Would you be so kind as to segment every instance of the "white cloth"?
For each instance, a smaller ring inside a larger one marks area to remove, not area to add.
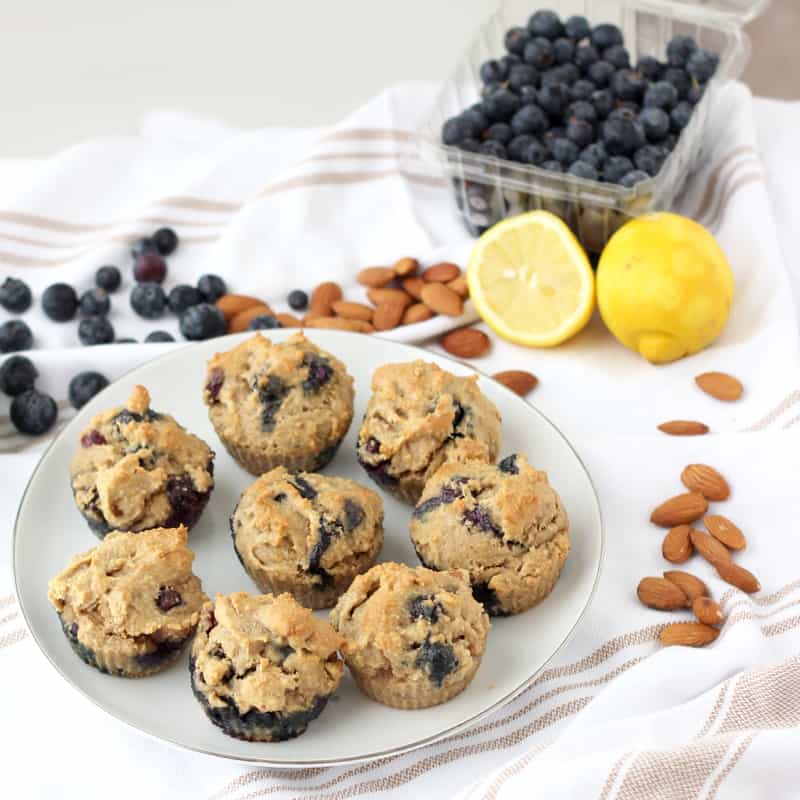
[[[495,338],[489,355],[471,362],[482,371],[528,368],[542,381],[530,399],[569,436],[597,484],[607,532],[606,558],[596,597],[572,641],[520,697],[467,731],[413,753],[353,767],[292,772],[250,768],[170,748],[128,730],[89,705],[63,682],[27,636],[12,589],[9,559],[14,512],[30,472],[49,438],[24,441],[0,418],[0,447],[6,450],[0,506],[6,541],[0,544],[0,678],[5,689],[0,744],[3,794],[12,797],[66,797],[275,798],[418,797],[568,797],[572,798],[797,797],[800,775],[793,758],[800,743],[800,581],[796,521],[800,516],[800,360],[798,352],[797,274],[792,272],[800,165],[795,156],[800,106],[751,99],[744,87],[733,85],[716,107],[709,154],[679,206],[713,228],[733,265],[738,287],[731,319],[718,343],[706,353],[657,369],[620,347],[596,320],[570,343],[550,351],[525,350]],[[45,162],[0,163],[0,265],[31,283],[36,294],[58,278],[88,289],[94,268],[107,261],[130,269],[124,242],[165,223],[173,224],[184,242],[169,263],[171,284],[211,271],[225,275],[234,291],[257,294],[278,305],[288,290],[334,276],[356,297],[355,269],[407,255],[464,262],[471,243],[455,213],[445,184],[410,159],[413,133],[435,96],[435,87],[411,84],[385,92],[334,128],[314,131],[236,131],[211,120],[169,113],[150,114],[138,138],[88,142]],[[706,580],[728,618],[718,641],[703,650],[660,649],[656,634],[665,621],[689,616],[645,610],[634,595],[639,578],[667,568],[660,554],[661,532],[647,522],[651,507],[680,489],[679,472],[687,462],[710,462],[730,478],[733,498],[717,508],[742,526],[750,546],[738,559],[759,576],[764,590],[751,598],[724,585],[698,558],[688,567]],[[33,359],[67,419],[66,384],[72,373],[92,367],[114,377],[175,344],[78,348],[74,323],[57,326],[33,311],[27,314],[37,339]],[[722,404],[698,392],[692,377],[711,368],[731,371],[743,380],[747,392],[736,404]],[[129,277],[111,316],[120,336],[142,337],[155,327],[175,330],[174,322],[145,323],[127,310]],[[672,418],[702,419],[713,428],[710,436],[685,439],[665,437],[654,426]],[[431,336],[446,319],[396,333],[417,340]]]

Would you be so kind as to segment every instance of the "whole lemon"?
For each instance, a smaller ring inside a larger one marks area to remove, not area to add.
[[[713,235],[700,224],[686,217],[671,213],[653,213],[629,221],[612,236],[602,253],[597,270],[597,302],[604,322],[618,340],[627,347],[638,352],[651,363],[666,363],[697,352],[709,345],[720,333],[728,318],[734,292],[734,278],[726,257]]]

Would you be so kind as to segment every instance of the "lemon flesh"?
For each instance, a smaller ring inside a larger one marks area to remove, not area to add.
[[[481,236],[472,251],[467,268],[467,277],[471,299],[484,321],[501,337],[526,346],[547,347],[554,346],[573,336],[584,327],[590,318],[594,307],[594,276],[585,252],[564,222],[549,212],[537,210],[510,218],[492,227]]]
[[[653,363],[666,363],[700,351],[716,339],[727,321],[734,294],[734,277],[724,253],[711,233],[701,225],[686,217],[669,213],[655,213],[629,221],[613,235],[603,252],[598,266],[597,281],[598,306],[605,324],[620,342]]]

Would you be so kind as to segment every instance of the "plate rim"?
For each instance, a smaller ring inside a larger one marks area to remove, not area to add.
[[[428,358],[432,355],[468,369],[497,385],[504,392],[522,401],[550,427],[571,451],[586,475],[595,502],[599,525],[600,549],[592,585],[586,601],[576,620],[550,655],[523,683],[489,706],[464,720],[436,733],[408,744],[366,754],[344,758],[285,761],[281,759],[256,757],[248,758],[216,752],[182,742],[164,735],[151,732],[120,716],[74,682],[48,653],[31,623],[19,586],[17,547],[21,512],[34,480],[50,452],[67,433],[80,410],[51,441],[41,455],[28,479],[16,510],[11,540],[13,584],[24,622],[39,651],[67,684],[76,692],[113,719],[139,734],[181,750],[252,766],[266,766],[293,770],[320,767],[331,767],[357,764],[392,756],[404,755],[440,741],[469,727],[512,701],[530,687],[543,671],[571,640],[594,600],[605,561],[606,540],[604,520],[598,492],[588,468],[572,443],[551,419],[524,397],[517,394],[486,372],[446,354],[429,351],[419,346],[378,336],[372,337],[417,354],[416,358]],[[144,368],[175,355],[206,344],[206,342],[190,342],[181,347],[172,348],[125,371],[94,397],[102,395],[106,390]],[[351,339],[365,335],[347,331],[323,330],[323,337]],[[253,336],[253,331],[220,337],[234,346],[241,340]],[[305,329],[287,329],[287,336],[294,332],[306,333]]]

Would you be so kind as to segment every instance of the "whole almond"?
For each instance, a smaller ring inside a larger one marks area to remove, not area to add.
[[[429,282],[446,283],[453,280],[459,276],[461,272],[460,268],[456,264],[449,262],[440,262],[429,267],[423,271],[422,277],[425,282]]]
[[[746,546],[746,539],[739,527],[726,517],[722,515],[707,515],[703,521],[707,531],[728,548],[732,550],[743,550]]]
[[[690,537],[691,526],[685,524],[671,528],[664,538],[662,545],[662,553],[664,558],[671,563],[683,563],[691,557],[693,550]]]
[[[269,306],[262,304],[251,307],[239,313],[232,318],[229,323],[228,328],[228,333],[237,333],[247,331],[250,322],[258,316],[272,316],[272,311]]]
[[[306,319],[305,326],[310,328],[342,330],[361,333],[372,333],[375,329],[372,324],[361,320],[352,320],[339,317],[317,317],[310,319]]]
[[[686,607],[690,604],[687,595],[675,584],[663,578],[655,577],[645,577],[638,583],[637,592],[640,601],[646,606],[662,610],[673,610]]]
[[[490,349],[490,341],[488,336],[480,330],[473,328],[460,328],[445,334],[440,341],[441,346],[449,353],[460,358],[476,358],[485,354]]]
[[[493,374],[494,379],[503,384],[520,396],[525,396],[537,386],[538,380],[532,373],[521,370],[508,370]]]
[[[425,284],[422,278],[418,276],[412,276],[406,278],[401,281],[402,288],[413,298],[418,301],[422,301],[422,293],[421,295],[422,288]]]
[[[743,392],[743,387],[740,381],[732,375],[721,372],[708,372],[696,376],[695,381],[701,390],[719,400],[729,402],[738,400],[741,396]]]
[[[708,433],[709,429],[707,425],[701,422],[684,420],[673,420],[657,425],[658,429],[667,434],[677,436],[687,436],[702,435]]]
[[[704,464],[690,464],[681,472],[681,481],[689,490],[699,492],[709,501],[724,501],[730,496],[730,488],[724,477],[716,469]]]
[[[332,316],[332,303],[343,299],[343,294],[341,288],[334,282],[323,282],[316,287],[312,293],[309,308],[311,312],[315,312],[321,316]]]
[[[732,585],[747,593],[753,593],[759,591],[761,587],[759,581],[751,572],[737,564],[730,562],[721,562],[715,566],[720,577],[727,582]]]
[[[393,329],[399,325],[405,311],[405,307],[402,303],[394,301],[386,301],[378,304],[374,312],[373,321],[373,325],[377,331],[384,331]]]
[[[731,559],[730,551],[719,541],[706,533],[695,529],[691,529],[690,538],[693,546],[697,552],[711,564],[716,567],[722,563],[729,563]]]
[[[383,287],[390,283],[395,277],[395,269],[388,267],[374,266],[362,269],[357,274],[357,281],[361,284],[368,287],[375,288]]]
[[[375,288],[367,290],[367,295],[370,301],[373,305],[377,306],[385,302],[393,302],[402,304],[403,308],[411,304],[413,299],[408,293],[401,289],[393,288]]]
[[[400,324],[406,325],[424,321],[433,317],[433,312],[422,302],[410,305],[405,311]]]
[[[663,571],[664,578],[682,589],[691,603],[698,597],[707,596],[708,592],[707,588],[703,581],[692,574],[684,571],[676,570]]]
[[[413,275],[417,272],[419,265],[417,259],[409,257],[404,257],[396,261],[393,266],[393,270],[396,276],[403,277]]]
[[[693,601],[692,606],[693,611],[699,622],[709,625],[718,625],[722,623],[723,619],[723,614],[720,606],[709,597],[698,597]]]
[[[457,293],[462,299],[466,299],[469,295],[469,290],[467,280],[463,274],[451,281],[447,282],[447,286]]]
[[[289,313],[279,313],[275,315],[277,320],[281,323],[282,326],[287,328],[302,327],[302,323],[300,319]]]
[[[431,310],[437,313],[449,316],[460,316],[463,311],[463,302],[461,297],[454,291],[443,284],[439,283],[429,283],[424,285],[421,292],[422,300]]]
[[[719,630],[699,622],[681,622],[668,625],[662,630],[659,637],[662,645],[667,646],[703,646],[712,642],[719,636]]]
[[[675,496],[664,502],[653,511],[650,518],[651,522],[662,527],[671,528],[678,525],[692,522],[701,517],[708,509],[708,502],[699,492],[690,492]]]
[[[218,309],[222,312],[228,322],[238,314],[254,306],[267,306],[262,300],[251,296],[235,294],[226,294],[218,298],[215,304]]]
[[[371,322],[373,317],[373,309],[367,305],[359,303],[343,300],[332,302],[332,309],[337,316],[349,319],[359,319],[367,322]]]

